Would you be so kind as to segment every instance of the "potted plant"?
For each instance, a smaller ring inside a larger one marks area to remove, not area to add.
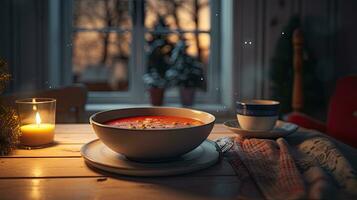
[[[171,64],[171,68],[167,70],[166,75],[166,79],[169,81],[170,85],[179,86],[181,104],[184,106],[189,106],[193,105],[195,94],[197,88],[202,88],[204,85],[204,80],[202,66],[198,59],[188,54],[186,50],[187,46],[184,40],[180,40],[176,45],[172,52],[170,60]]]
[[[165,90],[166,84],[166,80],[154,69],[151,70],[151,71],[144,74],[143,79],[145,83],[148,87],[148,89],[150,96],[151,104],[155,106],[159,106],[163,105],[164,92]]]
[[[165,34],[156,33],[152,33],[152,37],[148,40],[147,63],[147,70],[143,77],[144,82],[147,86],[150,94],[151,104],[157,106],[159,106],[163,104],[164,93],[167,86],[167,83],[165,75],[167,70],[170,66],[170,58],[173,47],[174,49],[174,44],[170,42]],[[167,29],[167,25],[162,18],[159,18],[158,22],[155,26],[154,29],[159,31]]]

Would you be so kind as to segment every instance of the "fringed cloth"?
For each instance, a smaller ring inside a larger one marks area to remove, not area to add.
[[[290,199],[357,199],[357,182],[356,173],[347,160],[339,151],[333,143],[327,137],[314,137],[306,139],[291,145],[284,139],[280,138],[276,140],[264,139],[245,139],[237,137],[232,139],[235,145],[225,155],[240,178],[249,176],[256,185],[262,196],[267,199],[281,200]]]

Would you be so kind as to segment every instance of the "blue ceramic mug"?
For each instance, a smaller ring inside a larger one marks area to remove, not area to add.
[[[279,112],[279,108],[280,104],[278,101],[268,100],[246,100],[242,101],[236,101],[237,111],[237,119],[241,128],[246,130],[255,131],[268,131],[274,128],[275,125],[278,118]]]

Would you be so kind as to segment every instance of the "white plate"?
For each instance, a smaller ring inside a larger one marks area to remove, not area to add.
[[[243,137],[248,138],[273,138],[284,137],[289,135],[294,132],[298,129],[298,126],[295,124],[282,121],[278,120],[275,126],[272,130],[268,131],[253,131],[245,130],[241,128],[238,121],[236,120],[230,120],[225,122],[224,123],[224,124],[227,128],[235,133],[236,133]]]
[[[97,139],[86,144],[81,149],[81,153],[86,162],[91,166],[106,171],[119,174],[133,176],[163,176],[183,174],[192,172],[207,168],[216,163],[219,159],[219,153],[217,150],[216,144],[212,141],[206,140],[198,147],[190,152],[172,160],[164,162],[150,162],[152,163],[137,162],[129,160],[124,156],[114,152],[105,146],[101,141]]]

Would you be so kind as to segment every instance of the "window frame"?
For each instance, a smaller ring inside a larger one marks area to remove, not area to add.
[[[133,0],[130,9],[136,9],[137,12],[131,12],[133,21],[131,29],[123,29],[119,27],[107,27],[98,29],[76,28],[72,26],[72,17],[67,17],[70,22],[70,35],[75,32],[96,31],[114,32],[119,34],[124,33],[131,32],[131,54],[129,58],[128,75],[129,84],[128,91],[90,91],[88,95],[88,104],[120,104],[124,103],[137,104],[141,104],[149,102],[149,97],[142,79],[142,76],[145,72],[146,64],[144,48],[141,48],[146,44],[145,37],[145,33],[154,31],[146,29],[144,23],[145,13],[144,0]],[[196,104],[217,104],[221,103],[221,84],[220,76],[221,70],[219,56],[220,58],[220,5],[219,0],[210,0],[210,12],[211,26],[209,31],[197,30],[169,30],[168,32],[173,33],[177,32],[182,33],[193,33],[197,32],[210,34],[210,51],[208,67],[206,79],[207,79],[207,91],[197,91],[196,98]],[[165,102],[170,104],[179,102],[179,96],[177,88],[169,88],[165,94]],[[72,16],[73,10],[72,3],[74,1],[68,0],[63,5],[68,8],[64,10]],[[72,77],[72,63],[70,58],[68,67],[65,71],[66,77]],[[66,55],[71,58],[72,56]],[[71,79],[69,82],[72,83]]]

